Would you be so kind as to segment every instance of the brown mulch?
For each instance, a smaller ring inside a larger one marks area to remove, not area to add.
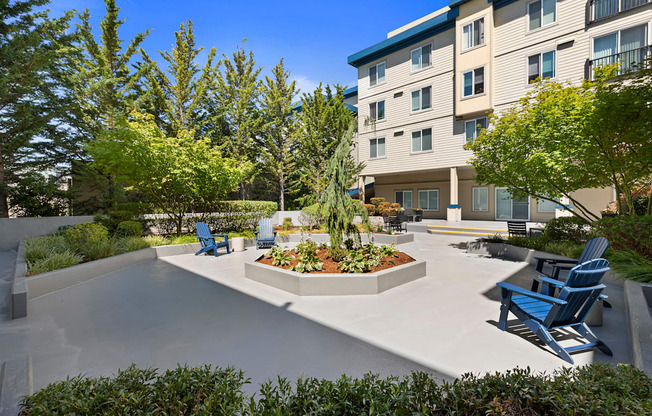
[[[381,260],[381,265],[378,267],[372,267],[369,272],[375,272],[415,261],[412,257],[402,252],[397,252],[398,257],[383,257]],[[340,265],[329,257],[328,258],[327,249],[317,249],[317,255],[323,262],[323,269],[320,271],[314,271],[309,273],[344,273],[337,267]],[[257,262],[272,266],[272,260],[274,259],[262,256]],[[299,263],[297,259],[296,259],[291,261],[289,265],[285,266],[273,266],[287,270]],[[293,250],[289,251],[293,256],[297,257],[297,253]]]

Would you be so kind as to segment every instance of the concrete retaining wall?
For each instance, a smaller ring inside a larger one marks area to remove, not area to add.
[[[14,274],[14,279],[12,283],[10,305],[11,303],[11,309],[10,313],[11,319],[15,319],[22,318],[27,316],[28,302],[26,277],[27,269],[27,264],[24,257],[25,250],[24,241],[19,243]]]
[[[652,295],[646,296],[645,290],[652,293],[652,285],[646,285],[633,281],[629,280],[625,282],[625,300],[629,324],[632,347],[633,364],[638,368],[647,373],[648,376],[652,377]]]
[[[415,241],[414,240],[414,234],[410,233],[404,234],[394,234],[390,235],[386,234],[373,234],[374,242],[378,244],[391,244],[398,245]],[[309,234],[311,235],[304,234],[303,236],[304,240],[309,238],[316,243],[327,243],[331,240],[329,234]],[[299,234],[289,234],[291,235],[277,237],[277,242],[281,242],[300,243],[302,236]],[[366,234],[361,234],[361,239],[363,243],[367,243],[370,237]]]
[[[4,218],[0,219],[0,250],[15,250],[19,242],[31,237],[46,235],[55,231],[61,226],[93,222],[93,216],[64,216],[62,217],[37,217],[23,218]]]

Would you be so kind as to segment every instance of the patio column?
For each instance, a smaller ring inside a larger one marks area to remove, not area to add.
[[[358,178],[359,200],[364,204],[366,199],[365,192],[366,176],[361,176],[361,174]]]
[[[452,222],[461,222],[461,208],[458,202],[458,182],[457,167],[450,167],[450,204],[447,208],[447,221]]]

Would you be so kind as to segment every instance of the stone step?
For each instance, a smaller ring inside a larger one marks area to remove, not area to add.
[[[454,235],[485,236],[492,236],[496,235],[503,236],[508,236],[507,230],[488,228],[461,227],[451,226],[436,226],[432,225],[427,227],[427,233],[432,234],[447,234]]]

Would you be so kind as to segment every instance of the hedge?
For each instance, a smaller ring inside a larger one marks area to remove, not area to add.
[[[243,386],[250,383],[242,371],[207,365],[195,368],[181,367],[158,374],[155,370],[132,367],[112,377],[89,378],[80,376],[54,383],[26,398],[21,403],[23,415],[166,414],[221,415],[485,415],[605,415],[609,414],[652,415],[652,380],[634,366],[622,365],[612,368],[605,364],[592,364],[582,367],[562,368],[550,374],[535,374],[528,368],[478,376],[467,374],[452,382],[439,382],[429,374],[417,371],[403,378],[392,377],[384,378],[371,374],[358,378],[343,376],[335,381],[312,378],[299,379],[294,386],[284,377],[262,384],[258,393],[252,396],[243,393]]]

